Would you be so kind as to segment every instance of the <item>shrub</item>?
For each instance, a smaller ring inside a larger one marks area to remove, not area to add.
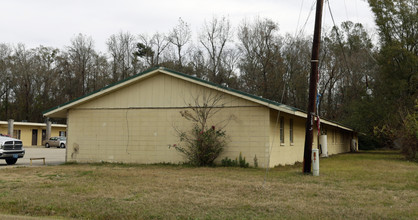
[[[406,117],[403,120],[403,129],[401,138],[402,142],[401,152],[404,154],[407,159],[411,159],[415,161],[418,148],[418,101],[416,101],[417,103],[415,107],[415,111],[412,113],[408,113]]]
[[[374,136],[369,135],[359,134],[358,137],[359,145],[358,143],[359,149],[360,150],[375,150],[376,148],[380,148],[383,146],[379,144],[379,143]]]
[[[210,119],[223,109],[224,105],[221,103],[222,95],[204,94],[200,97],[194,97],[194,103],[188,105],[189,108],[183,111],[180,111],[181,116],[187,120],[193,123],[192,129],[188,131],[183,131],[177,128],[175,128],[180,140],[178,145],[174,144],[173,147],[187,158],[190,164],[196,166],[210,166],[214,165],[214,160],[220,155],[227,143],[227,137],[225,132],[223,129],[232,117],[231,115],[229,119],[222,121],[225,126],[217,126],[213,125],[209,127],[208,124]]]
[[[247,168],[249,167],[249,163],[247,163],[245,157],[242,157],[242,153],[240,153],[238,158],[234,159],[236,160],[231,160],[230,158],[226,157],[225,158],[221,160],[221,165],[225,167],[238,167]],[[257,165],[258,167],[258,164]]]
[[[225,157],[225,158],[221,160],[221,165],[225,167],[234,167],[238,166],[238,164],[236,160],[233,160],[227,157]]]
[[[242,157],[242,153],[240,151],[239,158],[239,166],[243,168],[245,168],[249,167],[249,163],[247,163],[245,157]]]
[[[395,146],[400,148],[406,159],[416,160],[418,141],[418,98],[415,102],[415,107],[412,112],[407,110],[408,111],[399,111],[400,118],[400,122],[393,124],[386,124],[381,127],[374,127],[374,134],[383,140],[391,147]]]
[[[180,145],[172,145],[176,150],[184,154],[191,164],[195,166],[209,166],[213,165],[214,160],[218,157],[227,143],[225,135],[225,131],[219,129],[217,130],[214,125],[209,129],[206,130],[199,128],[196,124],[190,133],[184,132],[180,134],[180,142],[184,144]]]

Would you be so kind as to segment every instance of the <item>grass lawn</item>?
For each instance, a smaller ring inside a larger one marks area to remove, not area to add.
[[[107,219],[287,219],[418,219],[418,163],[402,160],[398,152],[388,151],[374,151],[339,155],[320,160],[320,177],[315,177],[301,174],[301,165],[281,167],[270,169],[265,183],[266,170],[249,168],[195,168],[183,166],[103,164],[70,164],[58,166],[12,168],[0,169],[0,213],[5,215],[34,216],[58,218]]]

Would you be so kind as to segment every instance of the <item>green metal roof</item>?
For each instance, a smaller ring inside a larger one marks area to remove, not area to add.
[[[100,89],[87,94],[62,104],[49,109],[42,112],[42,115],[59,108],[70,104],[87,97],[97,93],[99,92],[115,86],[122,83],[130,80],[141,76],[153,71],[159,69],[158,67],[154,67],[147,70],[138,74],[134,75],[119,81],[108,85]]]
[[[236,93],[264,102],[280,107],[283,107],[288,108],[294,111],[303,111],[299,109],[286,105],[267,99],[251,94],[245,92],[230,88],[222,86],[218,84],[211,82],[189,75],[179,72],[162,67],[159,69],[162,69],[168,72],[175,74],[194,80],[213,86],[230,91],[234,93]]]
[[[176,71],[163,67],[154,67],[140,73],[106,86],[100,89],[62,104],[42,112],[44,115],[59,108],[64,107],[82,99],[89,97],[102,91],[106,90],[133,79],[141,77],[149,73],[159,70],[165,71],[170,73],[176,75],[211,86],[216,87],[222,90],[226,90],[233,93],[247,97],[251,99],[254,99],[259,101],[265,105],[271,105],[276,106],[280,108],[289,110],[295,112],[300,112],[306,114],[306,111],[277,102],[251,94],[245,92],[230,88],[196,77]],[[347,129],[348,127],[332,121],[326,120],[326,122],[330,122],[342,126]]]
[[[106,86],[100,89],[87,94],[67,102],[49,109],[42,112],[42,114],[45,114],[56,109],[60,108],[92,95],[120,84],[135,78],[140,77],[156,70],[160,69],[171,73],[177,75],[207,84],[222,89],[245,96],[280,107],[288,108],[290,110],[294,111],[298,111],[305,112],[301,110],[287,105],[286,105],[267,99],[251,94],[241,91],[223,86],[206,80],[176,71],[163,67],[154,67],[140,73]]]

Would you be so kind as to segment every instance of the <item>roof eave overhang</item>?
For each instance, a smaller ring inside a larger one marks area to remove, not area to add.
[[[169,71],[163,70],[159,71],[163,72],[168,75],[178,78],[206,87],[225,93],[230,95],[254,102],[255,103],[274,109],[285,112],[291,114],[295,114],[295,111],[279,106],[273,104],[267,103],[264,101],[241,94],[229,90],[215,85],[211,85],[204,82],[197,81],[193,79],[176,74],[173,73]]]
[[[159,68],[155,68],[143,73],[144,74],[134,76],[116,84],[107,86],[102,89],[77,99],[56,107],[50,110],[47,110],[43,115],[44,117],[57,118],[67,118],[67,111],[71,108],[73,108],[85,102],[102,96],[144,79],[150,77],[155,74],[159,72],[196,84],[209,88],[256,103],[269,108],[289,114],[304,118],[307,118],[307,114],[295,108],[290,107],[279,103],[272,102],[270,103],[261,98],[244,93],[240,93],[234,90],[222,87],[218,85],[183,74],[172,71],[167,70],[161,67]],[[322,123],[337,127],[345,130],[354,131],[351,129],[333,122],[327,120],[321,119]]]
[[[134,77],[127,80],[121,82],[115,85],[112,85],[105,87],[102,89],[89,94],[77,99],[56,107],[55,108],[48,111],[48,109],[43,115],[44,117],[57,118],[66,118],[67,116],[67,110],[74,107],[86,102],[86,101],[94,99],[100,97],[109,93],[115,91],[128,85],[136,82],[145,78],[149,77],[159,71],[161,71],[159,69],[155,69],[142,75],[138,77]]]

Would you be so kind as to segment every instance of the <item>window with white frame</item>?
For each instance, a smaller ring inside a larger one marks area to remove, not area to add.
[[[289,122],[289,138],[290,144],[293,144],[293,119],[290,119]]]
[[[284,117],[280,117],[280,143],[283,144],[284,144]]]

